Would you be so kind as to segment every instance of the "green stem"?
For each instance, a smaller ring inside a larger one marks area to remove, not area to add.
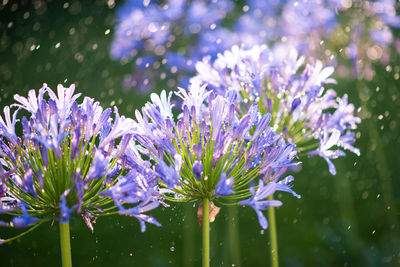
[[[210,266],[210,262],[209,241],[210,236],[209,229],[209,199],[204,197],[203,202],[202,218],[203,238],[203,249],[202,253],[203,259],[203,267],[208,267]]]
[[[69,223],[61,223],[60,221],[60,240],[62,259],[62,266],[65,267],[72,267],[71,252],[70,238],[70,234]]]
[[[270,240],[271,250],[271,266],[274,267],[279,267],[278,254],[277,232],[275,213],[275,208],[273,207],[269,207],[268,212]],[[269,196],[271,197],[268,197],[269,200],[274,200],[273,195]]]
[[[19,238],[27,234],[35,229],[40,226],[42,222],[40,222],[36,224],[26,231],[18,235],[8,239],[4,240],[1,240],[0,238],[0,245],[6,243],[10,242]]]

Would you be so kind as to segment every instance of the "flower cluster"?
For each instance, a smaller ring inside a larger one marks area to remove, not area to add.
[[[135,62],[135,72],[126,81],[126,86],[131,87],[135,86],[141,90],[152,90],[157,81],[167,79],[170,88],[177,82],[183,85],[187,85],[187,77],[194,73],[194,63],[206,55],[213,57],[234,45],[243,45],[247,48],[265,44],[279,49],[282,45],[292,47],[304,54],[326,60],[341,66],[338,75],[348,75],[347,66],[350,60],[354,76],[368,78],[374,77],[371,62],[377,60],[387,63],[390,57],[391,46],[397,47],[400,52],[400,43],[392,33],[391,28],[400,28],[400,16],[396,16],[396,0],[364,1],[310,0],[293,0],[289,1],[273,0],[248,0],[241,7],[228,0],[208,1],[192,0],[171,0],[160,3],[151,1],[137,1],[131,0],[121,8],[118,15],[118,22],[111,51],[112,58],[125,60],[133,58]],[[228,15],[236,14],[235,18]]]
[[[261,114],[271,114],[271,123],[274,130],[283,135],[287,142],[296,144],[296,149],[300,152],[300,156],[307,152],[311,155],[319,155],[327,161],[331,173],[336,175],[336,170],[331,160],[344,155],[342,148],[359,154],[359,150],[353,146],[355,139],[354,130],[361,119],[353,115],[355,106],[348,103],[347,96],[337,97],[333,89],[325,90],[324,85],[336,82],[329,76],[334,72],[334,67],[324,67],[320,61],[306,63],[304,57],[299,57],[295,49],[283,56],[274,54],[264,46],[256,46],[249,50],[242,49],[236,46],[218,56],[218,59],[211,63],[208,57],[196,64],[198,74],[190,81],[195,84],[205,84],[207,88],[221,95],[234,91],[240,96],[236,100],[237,108],[244,114],[255,106]]]
[[[112,213],[116,208],[113,204],[113,200],[106,196],[112,188],[129,180],[137,180],[139,185],[131,190],[137,194],[153,190],[155,185],[146,173],[142,173],[143,176],[136,175],[140,169],[130,163],[129,155],[131,148],[127,147],[132,136],[134,124],[133,120],[119,115],[117,108],[114,109],[114,119],[110,108],[103,110],[99,103],[86,96],[80,105],[76,101],[81,94],[74,94],[75,86],[71,85],[68,89],[58,84],[56,95],[45,83],[37,94],[31,89],[27,98],[19,95],[14,96],[16,104],[4,107],[4,119],[0,117],[0,213],[6,213],[14,216],[11,222],[2,221],[0,225],[21,228],[39,224],[45,221],[57,219],[62,223],[67,223],[73,213],[81,215],[89,228],[93,230],[92,224],[98,216]],[[157,194],[153,193],[151,199],[140,196],[125,202],[139,204],[135,216],[140,220],[149,220],[142,213],[157,206]],[[20,113],[24,114],[21,119],[17,118]],[[12,115],[11,109],[16,109]]]
[[[350,60],[354,77],[373,78],[373,71],[371,65],[372,61],[381,60],[384,64],[388,64],[392,46],[400,51],[399,42],[392,33],[391,28],[400,28],[400,16],[396,16],[396,0],[364,1],[308,0],[274,1],[250,0],[246,8],[247,11],[239,18],[234,28],[234,35],[239,35],[239,44],[245,44],[249,46],[266,44],[279,48],[283,43],[287,46],[292,47],[304,54],[329,61],[341,67],[338,75],[344,76],[351,72],[347,71],[348,60]]]
[[[238,33],[243,43],[249,46],[274,43],[280,41],[288,43],[292,46],[305,51],[314,48],[332,32],[337,25],[337,20],[335,10],[337,4],[330,0],[320,1],[311,0],[289,1],[269,0],[271,1],[253,0],[248,0],[243,15],[239,18],[234,27],[234,32]]]
[[[230,202],[251,206],[258,214],[260,223],[263,228],[267,227],[266,220],[261,211],[270,206],[278,206],[282,203],[278,201],[265,200],[277,190],[286,191],[300,197],[290,189],[293,184],[293,177],[282,178],[287,169],[299,163],[293,161],[296,155],[295,146],[286,142],[268,126],[272,116],[268,113],[261,116],[255,105],[247,112],[239,114],[235,106],[238,96],[236,91],[229,91],[224,95],[216,95],[212,92],[206,90],[206,85],[192,83],[188,94],[183,88],[177,93],[183,100],[182,110],[176,121],[172,113],[171,94],[167,97],[164,90],[159,97],[156,93],[151,95],[151,101],[142,108],[142,112],[136,111],[137,124],[135,128],[134,138],[140,145],[142,153],[155,164],[155,174],[160,179],[161,187],[160,191],[167,200],[184,202],[208,199],[222,204]]]
[[[178,72],[195,71],[192,63],[201,58],[204,54],[209,52],[206,48],[203,54],[193,53],[190,48],[186,50],[185,45],[189,42],[196,42],[197,37],[207,33],[221,24],[221,20],[231,11],[234,5],[230,0],[205,1],[199,0],[170,0],[161,2],[157,1],[145,1],[129,0],[119,11],[117,18],[118,23],[115,32],[115,37],[111,49],[111,54],[114,59],[125,60],[135,57],[135,74],[124,82],[128,87],[137,86],[140,90],[145,91],[154,88],[154,80],[165,79],[166,73],[170,76],[176,76]],[[187,60],[190,56],[191,60]]]

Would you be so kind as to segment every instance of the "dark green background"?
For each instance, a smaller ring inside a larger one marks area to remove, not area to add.
[[[285,204],[277,210],[278,220],[280,258],[282,266],[400,266],[399,196],[400,146],[399,130],[400,106],[399,80],[394,78],[399,71],[399,55],[392,56],[391,70],[387,71],[383,65],[375,66],[377,74],[375,79],[369,82],[339,79],[338,92],[349,94],[350,101],[362,108],[359,115],[364,119],[357,132],[361,133],[356,145],[362,150],[360,158],[350,153],[346,157],[334,161],[339,174],[332,176],[328,173],[326,163],[320,158],[304,159],[303,170],[295,175],[296,180],[295,191],[303,196],[298,200],[286,194],[279,195]],[[149,96],[122,89],[123,77],[132,71],[131,63],[125,64],[110,60],[109,51],[113,36],[116,6],[109,0],[109,5],[103,1],[71,1],[67,6],[61,1],[34,1],[9,1],[5,6],[0,3],[0,108],[11,103],[13,94],[26,95],[30,88],[39,89],[44,81],[54,89],[58,83],[77,83],[77,90],[100,101],[104,106],[117,104],[122,114],[133,117],[133,111],[144,104]],[[152,213],[164,226],[160,228],[150,225],[145,233],[141,233],[136,219],[119,216],[99,218],[95,226],[95,232],[91,233],[79,217],[72,221],[71,226],[73,262],[75,266],[201,266],[201,231],[196,218],[197,202],[158,209]],[[261,230],[254,212],[249,208],[240,207],[238,221],[233,221],[229,215],[236,211],[223,208],[212,226],[211,253],[213,266],[264,266],[269,265],[268,233]],[[60,266],[58,227],[57,222],[53,225],[46,224],[27,236],[0,247],[0,266]],[[232,223],[237,226],[239,237],[236,242],[230,238],[228,225]],[[17,234],[17,230],[0,228],[0,239]]]

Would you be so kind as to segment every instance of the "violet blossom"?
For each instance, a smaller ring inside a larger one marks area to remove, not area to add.
[[[134,129],[134,120],[119,115],[115,107],[113,117],[110,109],[103,110],[99,103],[88,97],[84,98],[82,103],[76,102],[81,94],[75,94],[75,85],[66,88],[62,85],[58,85],[56,94],[45,83],[37,95],[34,90],[29,91],[28,97],[15,95],[16,104],[4,108],[4,119],[0,115],[0,178],[1,184],[0,211],[14,216],[10,223],[2,222],[1,225],[18,228],[35,227],[49,220],[58,220],[64,224],[77,215],[81,215],[89,228],[93,230],[92,224],[98,216],[113,214],[122,204],[111,198],[118,185],[131,181],[137,184],[129,189],[140,197],[126,201],[130,208],[135,208],[134,217],[138,218],[144,231],[144,221],[160,225],[153,219],[144,213],[157,207],[159,195],[154,177],[151,173],[142,172],[140,179],[135,175],[139,167],[132,162],[137,162],[144,168],[139,159],[132,159],[136,155],[128,145]],[[28,114],[28,117],[18,117],[17,114]],[[3,240],[3,244],[14,239]],[[17,130],[21,125],[22,131]]]

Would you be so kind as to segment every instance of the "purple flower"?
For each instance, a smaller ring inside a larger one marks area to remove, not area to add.
[[[147,229],[146,228],[145,222],[150,223],[160,227],[162,225],[153,217],[148,215],[135,212],[121,212],[121,214],[123,214],[133,216],[139,220],[141,228],[141,232],[143,232]]]
[[[28,98],[18,95],[19,94],[14,95],[14,99],[19,103],[17,103],[13,105],[22,108],[26,110],[32,114],[36,114],[43,100],[43,97],[48,88],[47,84],[45,83],[42,88],[39,89],[39,92],[37,97],[36,94],[35,90],[30,90],[28,94]]]
[[[146,174],[143,169],[149,169],[149,164],[143,164],[143,160],[129,145],[132,138],[134,127],[133,120],[119,115],[115,107],[113,117],[110,109],[103,110],[99,103],[86,96],[80,104],[78,100],[80,94],[75,94],[75,86],[66,87],[58,85],[56,94],[45,83],[37,95],[32,89],[27,98],[17,95],[15,97],[16,102],[13,106],[24,109],[29,115],[19,122],[16,110],[11,120],[9,107],[5,107],[5,121],[0,115],[0,136],[5,138],[0,138],[0,212],[7,211],[13,208],[13,213],[23,214],[15,216],[10,223],[4,222],[4,225],[20,228],[50,220],[58,220],[62,223],[67,223],[74,214],[80,214],[87,225],[92,230],[95,219],[105,213],[117,211],[119,207],[110,205],[111,195],[106,194],[111,187],[118,183],[120,177],[135,168],[143,175],[139,194],[146,192],[145,197],[139,197],[137,205],[141,207],[136,216],[140,217],[143,210],[150,207],[150,203],[158,203],[157,178],[153,175]],[[18,137],[14,130],[22,126],[22,135]],[[149,190],[143,190],[143,184],[148,184]]]
[[[156,174],[160,177],[160,178],[169,188],[173,188],[176,186],[180,184],[180,180],[179,169],[178,171],[172,166],[168,166],[164,161],[160,161],[155,167]]]
[[[75,101],[81,94],[79,93],[75,95],[74,96],[75,86],[73,83],[69,88],[65,88],[63,85],[59,84],[57,87],[57,96],[51,89],[47,88],[46,92],[47,91],[51,99],[55,101],[57,108],[58,116],[60,117],[60,121],[63,122],[67,117],[68,116],[72,106]]]
[[[97,151],[94,156],[93,161],[93,162],[90,167],[86,176],[86,179],[91,180],[91,179],[100,178],[104,177],[108,172],[108,167],[110,163],[110,158],[105,157],[103,153],[101,151]]]
[[[63,194],[61,195],[60,212],[60,222],[63,223],[68,223],[71,215],[73,211],[76,207],[74,206],[70,208],[68,206],[65,195]]]
[[[238,203],[251,195],[251,190],[247,185],[254,181],[279,181],[280,188],[297,196],[291,189],[292,180],[288,179],[281,182],[278,180],[289,167],[297,165],[293,161],[296,155],[295,146],[280,140],[280,136],[275,133],[269,125],[271,118],[269,114],[261,115],[256,104],[247,111],[235,107],[240,95],[235,91],[229,91],[223,95],[216,95],[212,92],[206,90],[207,85],[193,82],[187,91],[180,89],[177,95],[184,101],[176,120],[170,112],[170,105],[165,105],[157,96],[152,96],[152,103],[148,103],[142,113],[136,112],[138,127],[138,133],[133,136],[140,144],[141,151],[154,163],[154,175],[160,179],[160,194],[168,200],[182,202],[200,200],[205,198],[227,200]],[[136,214],[137,208],[121,210],[125,213]],[[131,192],[127,197],[136,197]],[[167,127],[167,122],[175,127]]]
[[[129,118],[125,118],[125,116],[121,116],[119,115],[117,107],[114,107],[114,109],[115,119],[112,127],[107,135],[104,139],[102,139],[99,145],[99,148],[104,148],[111,142],[115,139],[116,139],[126,134],[132,133],[133,129],[133,121]]]
[[[31,225],[36,223],[38,220],[37,218],[31,217],[18,216],[13,218],[10,224],[13,227],[18,229],[20,228],[24,228]]]
[[[325,128],[323,132],[320,136],[320,145],[318,149],[310,152],[308,154],[312,156],[312,155],[316,155],[320,156],[325,159],[326,162],[328,163],[329,171],[332,175],[336,175],[336,169],[334,165],[331,161],[331,159],[335,159],[341,156],[343,156],[346,154],[344,152],[338,149],[334,150],[329,150],[333,147],[338,145],[340,138],[341,132],[335,128],[330,134],[326,128]]]
[[[110,52],[114,59],[127,61],[132,60],[135,67],[135,73],[124,82],[127,87],[135,87],[143,91],[153,89],[156,80],[162,80],[166,75],[175,77],[179,80],[183,78],[181,73],[194,73],[194,62],[212,51],[215,55],[221,50],[215,50],[217,46],[207,45],[208,49],[213,47],[213,51],[205,49],[205,44],[202,40],[197,43],[196,39],[200,39],[204,35],[208,35],[221,26],[221,22],[234,6],[231,0],[203,1],[168,0],[164,4],[152,1],[145,5],[136,3],[136,1],[129,1],[118,11],[114,39]],[[176,39],[186,43],[195,41],[194,47],[178,49]]]
[[[268,224],[267,220],[263,214],[262,211],[267,209],[269,207],[278,207],[282,205],[282,202],[277,200],[266,200],[269,196],[273,195],[277,188],[277,184],[274,182],[270,182],[264,186],[262,180],[259,180],[259,183],[256,192],[253,186],[250,190],[252,194],[251,198],[239,202],[239,204],[248,206],[252,207],[255,211],[258,217],[259,222],[261,227],[264,229],[268,228]]]
[[[276,190],[280,191],[284,191],[290,193],[294,196],[298,198],[301,198],[301,196],[293,191],[291,188],[293,187],[294,183],[294,177],[292,176],[288,176],[283,179],[276,178],[278,179],[275,180],[276,186]]]
[[[82,214],[82,217],[84,221],[87,226],[92,232],[94,231],[93,224],[94,223],[95,223],[98,217],[94,215],[93,214],[93,213],[87,210],[84,210]]]
[[[330,167],[330,172],[335,173],[333,163],[329,160],[344,155],[344,151],[338,150],[334,152],[328,149],[334,145],[358,153],[357,149],[353,147],[355,140],[348,135],[362,121],[354,115],[354,106],[348,103],[347,94],[338,99],[334,90],[324,90],[328,83],[337,83],[330,77],[334,71],[333,67],[323,65],[321,61],[311,62],[306,62],[304,57],[299,57],[298,51],[292,50],[286,51],[286,56],[271,52],[268,48],[256,46],[248,50],[235,46],[230,50],[226,51],[213,62],[205,60],[196,64],[197,74],[191,81],[195,86],[199,84],[220,95],[225,95],[235,89],[237,96],[234,108],[245,111],[237,118],[241,120],[235,132],[239,136],[256,122],[260,128],[255,130],[251,140],[255,140],[259,134],[259,130],[264,130],[270,119],[272,127],[286,140],[279,146],[271,148],[271,152],[261,164],[261,172],[268,177],[277,177],[283,174],[285,170],[298,164],[293,162],[296,152],[309,152],[319,144],[320,148],[315,152],[309,153],[309,155],[318,155],[326,159]],[[325,141],[319,141],[318,137],[322,131],[331,132],[338,131],[334,144],[326,148]],[[259,164],[260,157],[256,157],[248,162],[248,166]],[[257,154],[259,148],[247,151],[248,156]],[[255,116],[258,112],[263,116],[260,120]],[[270,139],[262,138],[266,140],[274,140],[272,135]],[[275,174],[271,176],[273,170]]]
[[[195,175],[197,180],[200,180],[202,178],[203,170],[203,164],[201,162],[197,161],[195,163],[194,161],[193,168],[193,172]]]
[[[112,111],[111,111],[110,107],[103,111],[103,108],[99,104],[99,102],[95,102],[93,98],[85,97],[81,106],[78,113],[81,115],[84,120],[83,124],[85,136],[85,141],[89,141],[91,137],[96,136],[103,127],[106,122],[110,119]]]
[[[159,199],[161,198],[159,193],[155,175],[152,170],[142,166],[136,166],[130,170],[127,176],[120,177],[117,183],[113,185],[110,189],[102,193],[109,196],[114,200],[115,205],[118,207],[120,214],[134,217],[138,219],[140,223],[142,232],[145,232],[145,222],[155,224],[153,225],[161,226],[153,217],[145,214],[144,213],[159,207]],[[134,204],[137,206],[132,206]]]
[[[17,216],[13,218],[10,224],[12,227],[19,228],[24,228],[33,224],[37,223],[39,219],[35,217],[30,217],[28,214],[27,208],[26,208],[25,204],[21,203],[19,206],[21,210],[22,214],[22,216]]]
[[[376,30],[371,30],[370,33],[371,37],[374,41],[376,43],[382,46],[387,46],[391,43],[393,42],[393,35],[389,28],[382,28],[384,29]],[[399,26],[400,28],[400,23]]]
[[[8,191],[8,190],[7,186],[3,183],[0,183],[0,198],[5,196]]]
[[[226,177],[226,173],[222,173],[221,176],[221,177],[215,188],[214,195],[215,196],[227,196],[234,193],[233,186],[234,179],[232,177],[228,179]]]
[[[3,119],[1,115],[0,118],[0,135],[4,136],[11,143],[15,146],[18,145],[18,139],[15,132],[15,125],[17,121],[16,116],[17,118],[18,110],[16,110],[13,114],[12,118],[11,120],[10,111],[10,107],[5,105],[4,109],[5,121]]]
[[[221,53],[234,45],[250,48],[253,46],[266,44],[275,48],[274,55],[287,55],[287,45],[306,55],[336,64],[348,61],[352,66],[355,75],[369,79],[374,74],[370,74],[371,62],[379,60],[386,64],[398,39],[392,32],[391,27],[400,28],[400,17],[396,13],[396,0],[362,1],[352,2],[333,0],[311,0],[269,1],[247,0],[241,7],[242,11],[236,8],[238,4],[230,0],[206,1],[195,0],[191,1],[180,0],[174,1],[170,0],[161,2],[151,1],[147,4],[130,1],[123,5],[117,14],[117,23],[110,53],[113,58],[125,62],[131,59],[135,72],[125,80],[125,85],[144,91],[154,90],[157,81],[168,81],[168,86],[183,85],[193,73],[196,62],[206,57],[210,60],[218,58]],[[333,54],[327,47],[348,47],[340,53]],[[346,38],[336,38],[339,31]],[[341,64],[340,69],[347,69],[347,64]],[[261,83],[254,77],[254,86]],[[344,24],[348,27],[345,32],[341,29]],[[349,75],[344,71],[338,75]],[[230,15],[235,9],[235,17]],[[210,72],[210,77],[215,74]]]

